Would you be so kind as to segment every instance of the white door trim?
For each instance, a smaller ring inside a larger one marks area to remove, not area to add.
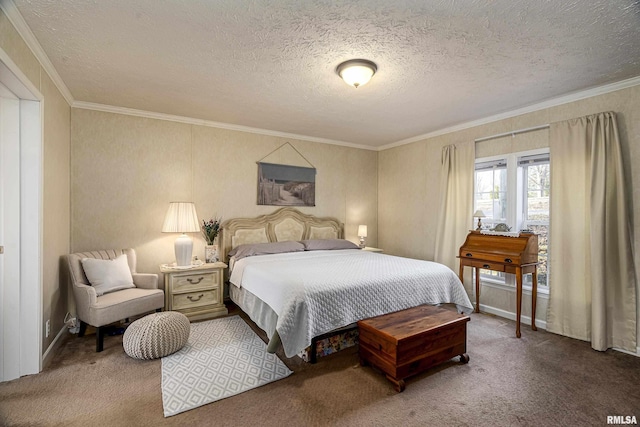
[[[2,305],[0,323],[2,330],[2,335],[0,339],[0,349],[2,349],[0,373],[4,379],[12,379],[20,376],[20,339],[12,332],[19,329],[19,324],[20,309],[18,303],[20,299],[20,229],[14,226],[20,224],[20,167],[19,163],[20,155],[19,99],[15,96],[11,98],[5,96],[0,98],[0,167],[2,190],[0,190],[0,245],[5,247],[0,266],[0,289]]]
[[[43,221],[42,191],[43,181],[43,96],[3,49],[0,48],[0,82],[19,98],[14,111],[18,120],[19,150],[18,190],[19,194],[19,253],[14,253],[7,259],[7,249],[3,255],[5,268],[9,259],[13,263],[17,262],[19,286],[11,286],[7,293],[7,286],[0,290],[4,295],[0,300],[0,310],[3,314],[0,320],[0,350],[3,367],[0,371],[0,381],[5,381],[22,376],[40,372],[42,365],[42,333],[43,289],[42,285]]]

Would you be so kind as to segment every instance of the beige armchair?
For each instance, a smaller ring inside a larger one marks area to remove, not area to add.
[[[158,288],[158,274],[142,274],[136,272],[136,255],[134,249],[125,249],[121,250],[108,250],[76,253],[65,256],[68,265],[76,307],[77,317],[80,321],[79,337],[84,336],[87,324],[96,327],[96,352],[103,351],[104,327],[117,321],[156,310],[160,311],[164,305],[164,292]],[[132,276],[135,288],[124,289],[97,296],[96,290],[91,285],[85,274],[81,260],[87,258],[104,259],[108,260],[116,258],[125,253]]]

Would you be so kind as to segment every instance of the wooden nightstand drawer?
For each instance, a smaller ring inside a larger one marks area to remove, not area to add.
[[[476,261],[471,261],[471,265],[472,267],[476,267],[482,269],[488,269],[494,271],[504,272],[505,270],[505,265],[500,263],[494,263],[486,261],[478,260]]]
[[[165,282],[165,310],[174,310],[179,311],[186,315],[191,321],[207,319],[229,314],[223,300],[223,270],[228,265],[219,262],[195,266],[187,270],[178,270],[165,266],[161,266],[161,270],[164,274]]]
[[[172,306],[174,310],[180,310],[190,308],[200,307],[200,306],[217,304],[220,302],[219,297],[219,290],[217,288],[213,290],[205,290],[180,294],[174,294],[172,300]]]
[[[196,274],[192,273],[181,275],[174,275],[171,279],[172,283],[171,283],[173,292],[175,293],[187,291],[193,291],[199,289],[211,289],[219,286],[221,282],[220,277],[220,271],[215,271],[213,272],[205,272]]]

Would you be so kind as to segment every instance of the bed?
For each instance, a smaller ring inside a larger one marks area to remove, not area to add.
[[[229,220],[222,225],[221,238],[221,255],[229,264],[229,297],[270,337],[268,351],[275,352],[281,344],[287,357],[293,357],[309,346],[313,338],[353,324],[360,320],[424,304],[436,305],[446,303],[455,304],[460,312],[470,313],[473,308],[466,292],[457,276],[447,267],[437,263],[362,251],[354,244],[343,240],[343,225],[335,218],[321,218],[305,214],[293,208],[281,208],[273,213],[255,218],[241,218]]]

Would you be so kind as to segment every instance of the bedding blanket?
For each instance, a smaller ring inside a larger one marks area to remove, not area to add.
[[[470,313],[473,307],[461,282],[453,271],[442,264],[356,250],[333,250],[299,252],[248,257],[235,262],[230,281],[235,286],[244,288],[269,305],[278,316],[276,328],[287,357],[294,356],[311,344],[311,338],[364,319],[424,304],[456,303],[459,311]],[[274,331],[266,331],[271,337]]]

